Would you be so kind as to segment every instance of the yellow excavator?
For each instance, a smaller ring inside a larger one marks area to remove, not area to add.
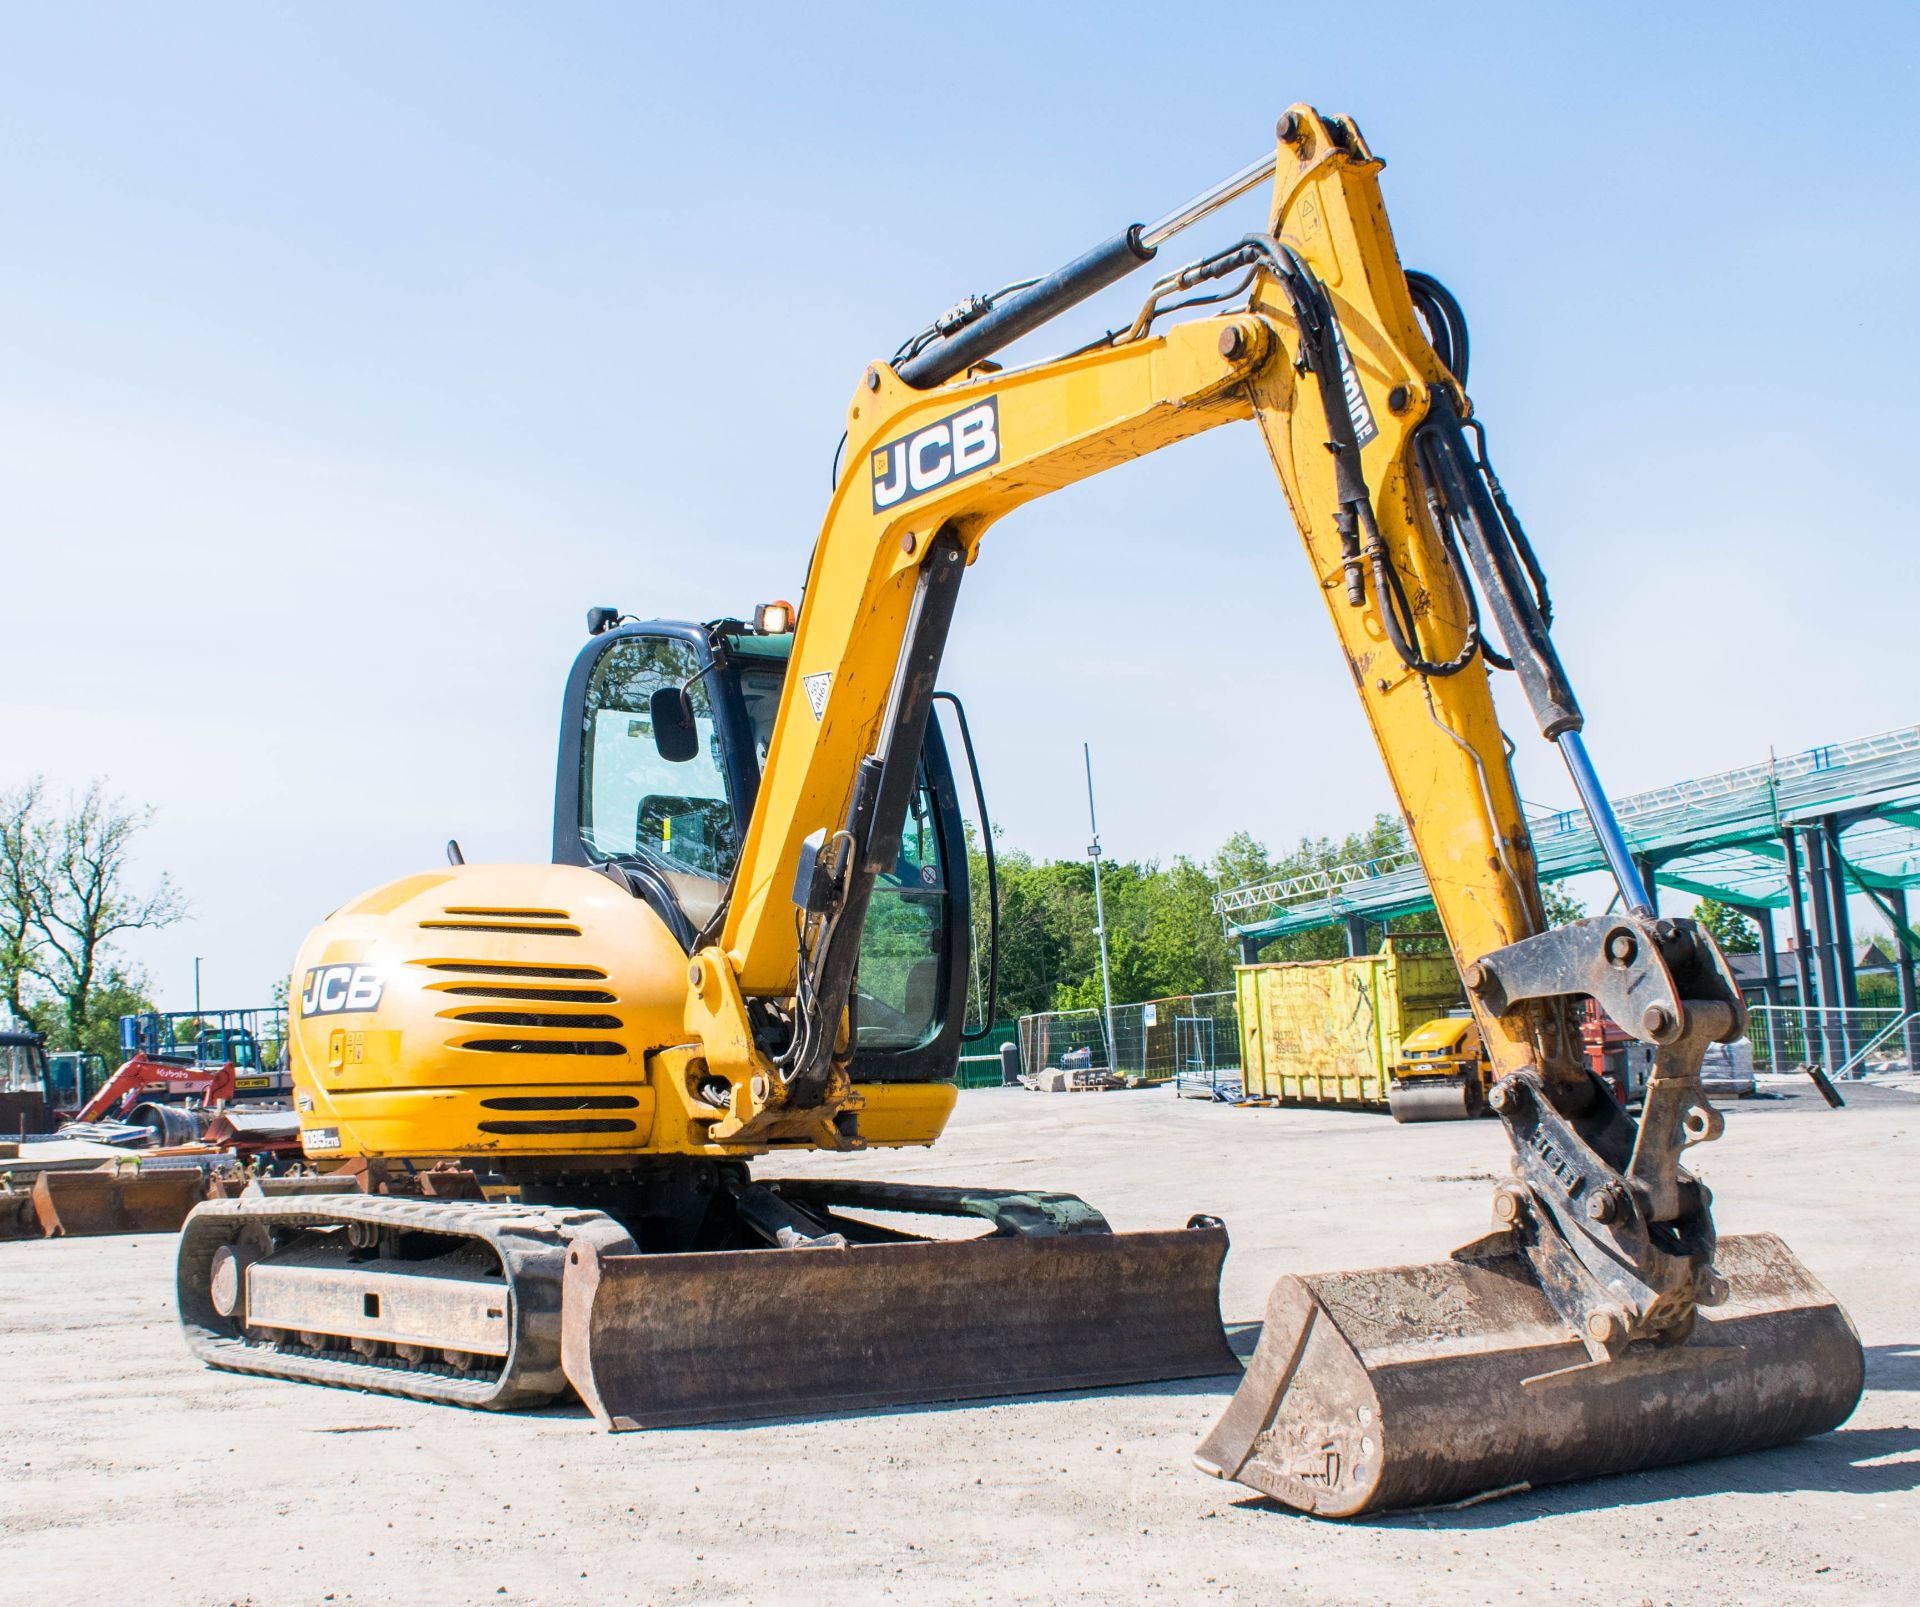
[[[182,1235],[177,1287],[190,1346],[214,1366],[483,1407],[533,1405],[572,1390],[611,1428],[694,1423],[1231,1372],[1216,1292],[1227,1236],[1216,1219],[1123,1235],[1072,1196],[762,1175],[762,1157],[932,1144],[953,1111],[971,924],[959,798],[943,726],[958,732],[978,788],[963,715],[935,719],[937,673],[962,578],[1000,517],[1059,488],[1218,426],[1251,421],[1264,439],[1466,984],[1513,1158],[1488,1236],[1433,1264],[1280,1280],[1252,1363],[1197,1462],[1303,1510],[1340,1516],[1767,1445],[1831,1428],[1853,1409],[1864,1381],[1860,1343],[1844,1313],[1776,1238],[1716,1239],[1707,1190],[1680,1161],[1722,1128],[1697,1074],[1706,1046],[1740,1036],[1745,1014],[1720,951],[1696,922],[1656,918],[1582,744],[1582,714],[1553,646],[1543,571],[1493,471],[1467,391],[1467,325],[1444,286],[1401,265],[1380,196],[1378,161],[1353,121],[1295,105],[1269,154],[1150,225],[1134,225],[1056,272],[960,303],[861,377],[800,604],[694,626],[596,612],[566,690],[551,865],[450,865],[365,894],[308,937],[292,978],[292,1068],[306,1154],[358,1162],[390,1192],[260,1194],[198,1207]],[[1558,745],[1620,885],[1620,912],[1549,929],[1489,672],[1512,672],[1544,737]],[[1135,319],[1063,356],[1001,368],[994,354],[1132,270],[1230,199],[1271,181],[1270,225],[1159,275]],[[1632,1121],[1584,1067],[1573,1008],[1587,996],[1655,1051],[1642,1117]],[[502,1180],[512,1200],[447,1199],[403,1179],[449,1157]]]

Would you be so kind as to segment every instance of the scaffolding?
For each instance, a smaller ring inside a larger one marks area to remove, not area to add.
[[[1920,885],[1920,726],[1912,726],[1660,787],[1614,801],[1614,810],[1651,894],[1667,889],[1715,899],[1753,918],[1760,929],[1764,970],[1758,985],[1764,1003],[1779,1006],[1788,987],[1807,1014],[1806,1042],[1820,1044],[1819,1062],[1832,1068],[1857,1058],[1859,997],[1847,899],[1864,893],[1887,919],[1899,946],[1900,1012],[1912,1018],[1917,1008],[1907,889]],[[1357,953],[1369,925],[1434,907],[1427,881],[1410,845],[1367,861],[1229,890],[1214,905],[1250,961],[1264,944],[1291,933],[1344,924]],[[1583,810],[1531,814],[1527,822],[1541,879],[1548,882],[1606,869],[1605,857]],[[1773,919],[1776,910],[1790,915],[1792,972],[1782,973]],[[1920,1019],[1903,1027],[1909,1064],[1920,1065]]]

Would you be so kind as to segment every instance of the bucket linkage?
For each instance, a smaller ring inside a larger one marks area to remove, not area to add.
[[[1499,950],[1464,973],[1478,1004],[1496,1014],[1530,1006],[1544,1025],[1537,1042],[1572,1044],[1567,1002],[1582,993],[1655,1045],[1654,1066],[1637,1126],[1577,1060],[1550,1061],[1503,1076],[1488,1096],[1512,1143],[1515,1173],[1495,1194],[1496,1231],[1441,1263],[1284,1279],[1273,1289],[1258,1349],[1236,1395],[1196,1455],[1197,1466],[1302,1510],[1331,1517],[1438,1503],[1521,1486],[1620,1472],[1773,1445],[1834,1428],[1854,1410],[1864,1384],[1864,1354],[1848,1316],[1776,1237],[1716,1238],[1707,1188],[1678,1164],[1684,1148],[1719,1136],[1723,1120],[1703,1095],[1698,1071],[1709,1042],[1738,1038],[1746,1012],[1718,949],[1697,923],[1636,912],[1575,922]]]

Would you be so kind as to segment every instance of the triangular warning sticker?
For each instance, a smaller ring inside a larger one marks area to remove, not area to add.
[[[831,672],[820,672],[803,677],[803,686],[816,721],[822,720],[832,678]]]

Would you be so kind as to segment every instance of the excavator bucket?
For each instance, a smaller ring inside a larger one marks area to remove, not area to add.
[[[562,1364],[569,1380],[600,1423],[617,1431],[1088,1388],[1228,1374],[1237,1369],[1219,1317],[1218,1280],[1227,1245],[1226,1231],[1212,1225],[1171,1231],[1038,1237],[1022,1235],[661,1255],[604,1254],[584,1242],[572,1246],[563,1284]]]
[[[33,1188],[33,1205],[43,1233],[49,1237],[177,1231],[193,1208],[206,1197],[207,1183],[198,1168],[42,1172]]]
[[[1721,1239],[1715,1264],[1731,1286],[1726,1303],[1698,1317],[1688,1342],[1671,1346],[1637,1343],[1621,1359],[1595,1364],[1557,1315],[1505,1234],[1493,1234],[1440,1263],[1280,1279],[1270,1297],[1262,1338],[1241,1386],[1194,1458],[1203,1472],[1238,1481],[1301,1511],[1332,1517],[1461,1501],[1535,1485],[1647,1468],[1771,1446],[1833,1429],[1853,1411],[1864,1386],[1864,1360],[1858,1337],[1845,1313],[1777,1237],[1757,1235]]]
[[[0,1240],[40,1236],[41,1232],[33,1206],[32,1188],[15,1188],[9,1180],[0,1175]]]

